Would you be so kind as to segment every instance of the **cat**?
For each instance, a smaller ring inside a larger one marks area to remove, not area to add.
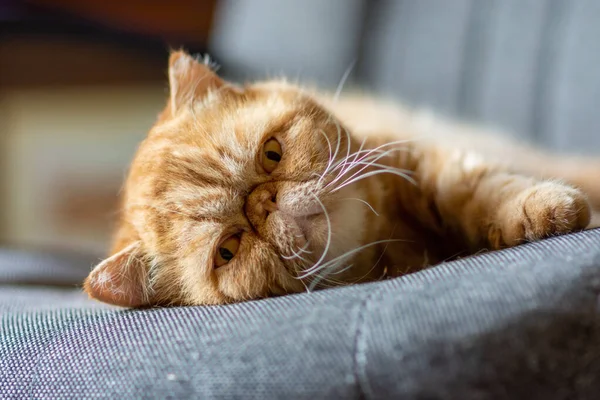
[[[496,250],[597,225],[600,202],[600,162],[593,159],[559,157],[489,134],[471,126],[446,121],[384,101],[355,94],[336,96],[277,80],[239,86],[222,80],[207,62],[199,61],[181,50],[170,54],[169,71],[170,94],[166,107],[138,149],[125,184],[120,221],[115,234],[111,256],[95,266],[83,284],[91,298],[122,307],[223,304],[400,276],[447,260],[487,250]]]

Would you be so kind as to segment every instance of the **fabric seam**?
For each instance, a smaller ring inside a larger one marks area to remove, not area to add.
[[[354,348],[353,355],[353,373],[354,375],[358,393],[360,399],[364,399],[368,398],[365,389],[365,381],[364,372],[360,369],[364,369],[365,365],[360,365],[359,356],[361,352],[360,346],[363,338],[365,323],[365,317],[368,306],[373,299],[381,292],[383,288],[379,288],[368,295],[367,295],[359,305],[356,320],[356,329],[353,344]]]

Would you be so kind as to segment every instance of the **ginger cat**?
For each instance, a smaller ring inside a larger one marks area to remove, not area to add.
[[[495,137],[466,126],[446,122],[390,104],[360,96],[330,96],[276,80],[237,86],[223,81],[206,65],[181,52],[174,52],[169,59],[170,100],[134,158],[125,186],[121,217],[110,256],[91,272],[83,287],[92,298],[124,307],[221,304],[372,280],[412,272],[456,256],[463,256],[487,249],[497,249],[588,228],[594,209],[600,209],[600,161],[560,158]]]

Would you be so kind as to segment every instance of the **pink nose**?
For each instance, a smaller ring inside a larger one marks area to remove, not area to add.
[[[248,197],[245,206],[246,214],[251,223],[256,227],[265,221],[269,214],[278,210],[277,201],[277,190],[274,183],[266,183],[259,186],[252,191]]]

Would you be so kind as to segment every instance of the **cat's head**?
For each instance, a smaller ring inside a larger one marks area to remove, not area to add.
[[[343,159],[360,149],[343,126],[313,97],[294,85],[273,81],[237,86],[223,81],[206,65],[181,52],[171,54],[169,68],[170,96],[167,106],[140,147],[131,166],[125,187],[120,225],[116,233],[112,256],[100,263],[89,275],[84,286],[91,297],[120,306],[141,306],[155,304],[218,304],[302,291],[324,270],[346,266],[351,256],[336,258],[362,244],[368,209],[358,201],[347,199],[365,199],[365,187],[352,183],[352,174],[345,174]]]

